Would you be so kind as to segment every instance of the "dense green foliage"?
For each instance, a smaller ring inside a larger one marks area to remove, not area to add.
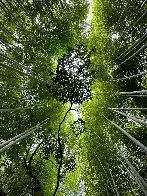
[[[64,196],[85,195],[91,196],[120,195],[147,195],[147,156],[145,152],[147,144],[147,83],[146,60],[147,48],[146,43],[147,39],[146,30],[147,25],[146,16],[147,4],[143,1],[93,0],[90,6],[83,0],[62,1],[48,0],[37,1],[27,0],[0,1],[1,9],[0,61],[0,111],[1,115],[0,136],[0,165],[0,195],[17,196],[35,195],[40,196]],[[89,8],[91,12],[91,19],[90,24],[85,23]],[[136,117],[131,121],[130,116]]]

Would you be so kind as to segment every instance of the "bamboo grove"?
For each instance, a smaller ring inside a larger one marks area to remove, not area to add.
[[[147,195],[147,31],[147,0],[95,0],[91,2],[84,0],[8,0],[0,0],[1,29],[0,34],[0,110],[0,195],[5,196],[85,196],[110,196],[115,195],[120,196]]]

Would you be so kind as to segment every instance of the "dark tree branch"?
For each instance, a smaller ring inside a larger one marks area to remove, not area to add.
[[[37,152],[37,151],[43,142],[44,141],[41,141],[36,148],[32,154],[29,160],[28,166],[30,170],[31,169],[31,165],[33,157],[34,157]]]
[[[54,166],[58,169],[57,165],[51,160],[49,160]]]
[[[29,169],[25,158],[23,156],[24,168],[27,172]]]
[[[29,167],[27,163],[25,158],[23,158],[26,172],[27,176],[28,175],[34,179],[35,183],[37,182],[38,184],[39,180],[37,178],[37,176],[32,173],[32,171],[31,167]]]
[[[72,108],[69,110],[73,111],[77,111],[78,110]]]
[[[27,159],[30,149],[29,147],[28,150],[26,152],[26,159]]]
[[[38,185],[39,183],[40,185],[40,182],[37,177],[37,176],[33,174],[31,166],[31,162],[33,157],[36,153],[38,149],[42,143],[43,141],[36,147],[36,148],[34,152],[32,154],[29,160],[29,162],[27,165],[27,160],[30,149],[27,150],[26,153],[25,157],[23,157],[23,161],[19,156],[17,152],[17,156],[21,162],[23,167],[26,172],[26,174],[30,176],[32,179],[33,177],[33,179],[36,185],[36,181]]]
[[[61,126],[65,119],[67,115],[71,110],[72,106],[72,103],[69,109],[68,109],[64,116],[62,121],[60,123],[58,129],[58,141],[60,154],[60,158],[58,170],[57,178],[57,182],[55,190],[53,194],[53,196],[55,196],[59,187],[60,181],[60,175],[63,159],[63,151],[61,141],[60,134]]]

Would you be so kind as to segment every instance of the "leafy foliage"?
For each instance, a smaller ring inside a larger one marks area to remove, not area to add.
[[[0,71],[1,121],[0,142],[2,143],[30,129],[38,128],[26,137],[22,139],[3,153],[0,160],[1,165],[0,194],[7,195],[25,195],[47,196],[56,195],[60,196],[85,194],[86,195],[143,195],[146,188],[140,179],[139,174],[147,182],[146,154],[140,147],[120,131],[111,121],[126,131],[145,146],[147,146],[146,135],[146,127],[117,113],[114,108],[120,109],[125,108],[142,108],[138,110],[131,109],[124,111],[127,115],[133,115],[146,123],[147,114],[146,109],[147,98],[146,93],[136,94],[132,91],[139,91],[146,90],[147,86],[146,74],[138,76],[135,75],[146,71],[146,22],[145,18],[146,4],[141,1],[94,0],[90,6],[92,10],[89,34],[85,33],[85,20],[89,8],[87,2],[79,0],[65,1],[44,0],[38,1],[24,0],[0,1],[2,18],[1,27],[1,55]],[[128,92],[133,93],[125,95],[121,92]],[[75,112],[80,117],[74,117]],[[138,172],[136,177],[134,172]],[[46,123],[42,123],[46,119]]]
[[[87,68],[90,64],[90,62],[89,58],[87,58],[86,52],[84,46],[79,46],[74,50],[70,51],[69,55],[64,55],[60,60],[59,58],[57,68],[56,72],[56,76],[53,79],[53,88],[57,87],[58,91],[54,92],[53,91],[54,96],[62,100],[65,102],[69,101],[73,104],[81,103],[85,100],[89,98],[90,98],[90,87]]]

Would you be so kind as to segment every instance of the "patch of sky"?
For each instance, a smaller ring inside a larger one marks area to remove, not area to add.
[[[113,32],[113,34],[112,32],[110,36],[112,40],[113,41],[114,41],[120,37],[119,33],[117,32]]]
[[[90,31],[91,27],[90,22],[92,15],[92,0],[87,0],[87,2],[89,5],[89,9],[87,17],[84,23],[85,32],[85,36],[87,37]]]
[[[80,118],[81,119],[82,118],[82,114],[80,113],[79,104],[73,104],[72,109],[75,109],[73,110],[72,111],[74,118],[75,121],[79,119]]]

